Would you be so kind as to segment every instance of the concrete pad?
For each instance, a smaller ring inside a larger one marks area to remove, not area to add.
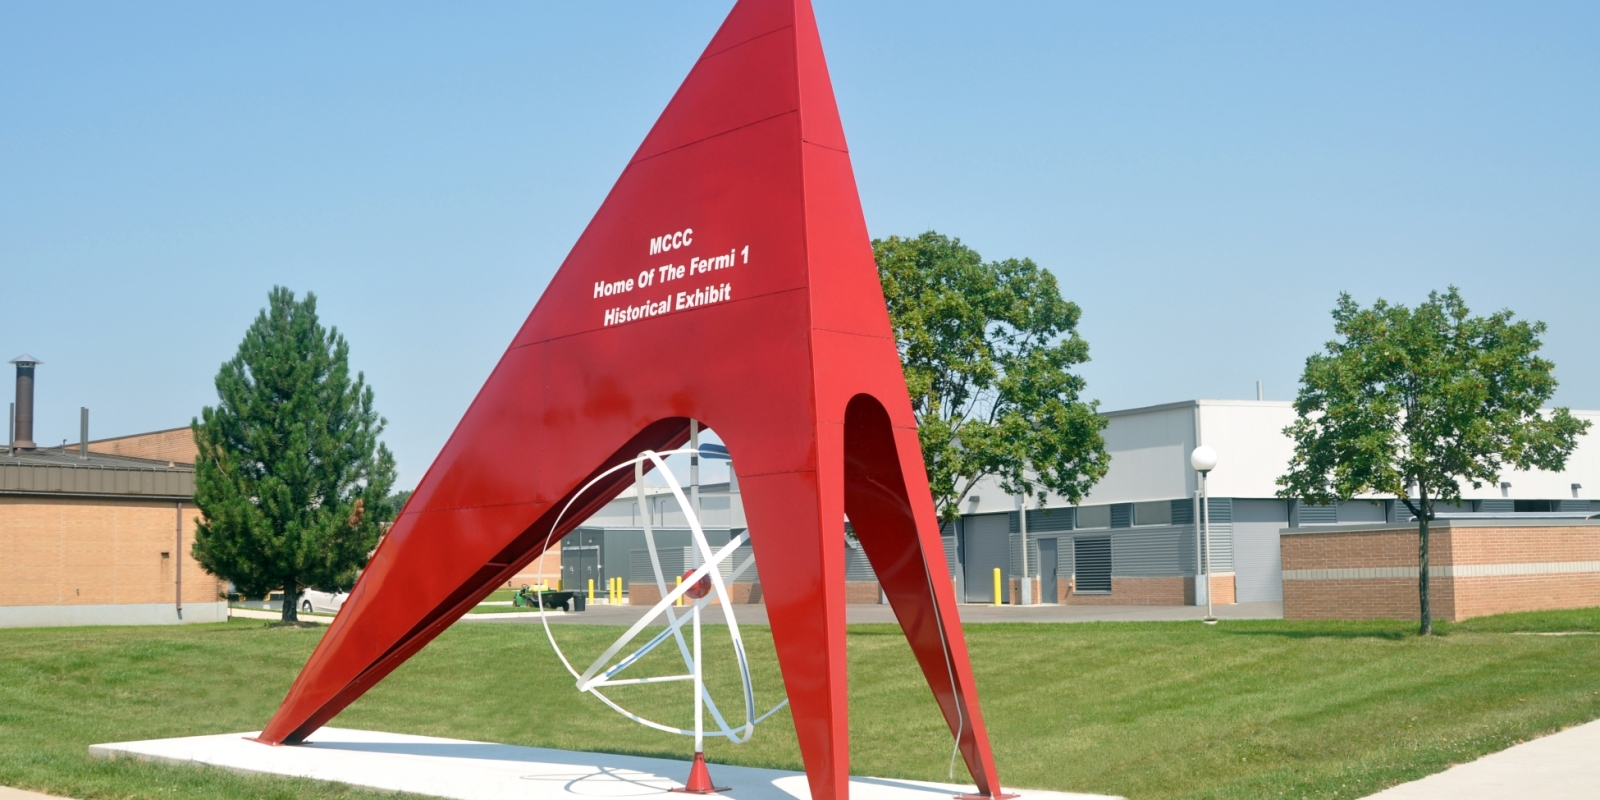
[[[338,782],[380,791],[402,791],[457,800],[577,800],[591,798],[680,798],[666,793],[688,775],[689,761],[579,752],[326,727],[317,731],[305,745],[273,747],[248,740],[255,732],[95,745],[88,748],[92,757],[125,757],[176,764],[205,764],[244,774],[277,775]],[[711,765],[713,780],[732,789],[721,796],[738,800],[811,800],[803,773],[790,771]],[[974,791],[972,786],[860,777],[850,779],[852,800],[949,800],[953,795]],[[1110,800],[1106,796],[1015,789],[1027,800]]]
[[[1538,798],[1542,800],[1592,800],[1600,796],[1600,720],[1515,746],[1419,780],[1397,786],[1370,796],[1370,800],[1480,800],[1510,798]]]

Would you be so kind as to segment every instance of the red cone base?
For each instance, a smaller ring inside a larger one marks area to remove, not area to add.
[[[722,787],[714,786],[707,767],[703,752],[695,752],[689,779],[684,787],[671,789],[670,792],[679,793],[705,795],[728,791],[730,787]]]

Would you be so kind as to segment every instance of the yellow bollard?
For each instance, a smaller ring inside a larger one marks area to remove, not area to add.
[[[595,586],[594,579],[588,579],[587,584],[587,602],[591,605],[595,603]],[[998,577],[998,568],[996,571]]]
[[[1002,577],[1000,568],[994,568],[993,573],[994,590],[993,599],[993,603],[996,607],[1002,605]]]
[[[676,579],[675,587],[677,586],[681,586],[682,582],[682,577],[680,574]],[[681,606],[683,603],[683,599],[681,595],[675,602],[675,605]]]

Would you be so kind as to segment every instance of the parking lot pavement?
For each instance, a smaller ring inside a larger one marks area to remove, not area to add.
[[[1060,623],[1110,621],[1200,621],[1205,615],[1205,608],[1190,606],[1120,606],[1052,605],[1017,606],[961,605],[959,611],[963,623],[994,623],[1005,622]],[[647,606],[595,605],[582,612],[549,615],[551,624],[632,625],[647,611]],[[1215,613],[1220,620],[1282,619],[1282,603],[1246,603],[1216,606]],[[846,605],[847,622],[851,624],[896,622],[892,609],[886,605]],[[768,625],[766,605],[733,605],[736,618],[740,624]],[[495,622],[499,624],[539,623],[538,614],[490,615],[474,615],[474,622]],[[723,617],[719,609],[714,609],[703,618],[713,625]]]
[[[229,617],[235,619],[257,619],[267,621],[281,621],[281,611],[270,611],[248,608],[235,607],[229,608]],[[303,612],[297,615],[298,620],[302,622],[321,624],[328,624],[332,622],[334,616],[319,614],[309,614]]]

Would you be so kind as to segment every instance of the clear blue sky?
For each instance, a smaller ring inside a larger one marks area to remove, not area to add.
[[[1331,335],[1328,313],[1339,291],[1411,304],[1454,282],[1481,313],[1504,307],[1549,324],[1545,353],[1557,363],[1558,404],[1600,409],[1600,3],[874,3],[816,0],[817,12],[872,234],[956,234],[989,258],[1028,256],[1052,270],[1084,312],[1089,394],[1109,410],[1197,397],[1252,397],[1260,379],[1270,399],[1291,399],[1303,359]],[[323,317],[349,337],[353,361],[375,388],[406,487],[419,478],[622,167],[730,6],[730,2],[363,4],[4,3],[0,23],[0,359],[27,352],[40,358],[38,439],[76,439],[78,406],[91,406],[96,437],[184,425],[216,396],[210,382],[275,283],[319,294]]]

